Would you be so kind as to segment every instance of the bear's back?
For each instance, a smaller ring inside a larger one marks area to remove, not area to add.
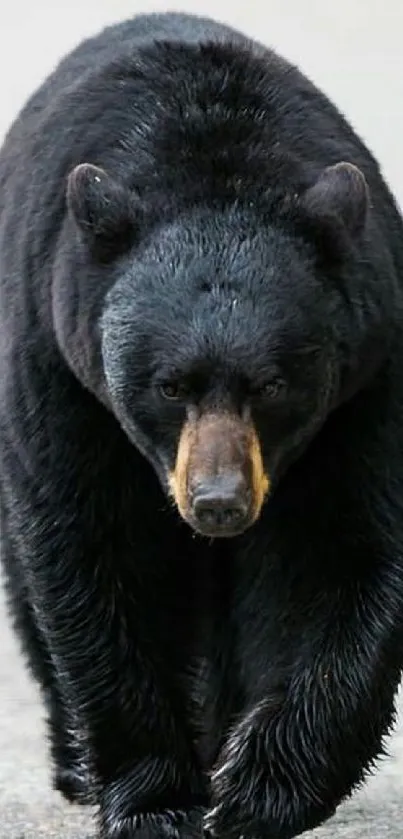
[[[223,169],[236,176],[247,174],[255,186],[266,177],[267,188],[295,189],[307,186],[324,166],[346,159],[361,167],[372,189],[382,192],[383,186],[377,163],[336,107],[297,69],[271,51],[229,27],[201,17],[170,13],[140,16],[108,28],[84,42],[63,59],[22,110],[9,131],[0,154],[0,215],[16,192],[19,210],[28,205],[31,181],[35,203],[40,197],[42,208],[48,209],[54,220],[59,215],[54,201],[63,199],[66,175],[73,166],[84,161],[112,167],[114,174],[134,188],[155,191],[154,180],[162,193],[172,188],[174,182],[187,180],[189,185],[206,178],[202,167],[213,169],[217,181]]]
[[[108,64],[131,57],[139,47],[148,45],[156,41],[167,40],[171,42],[184,41],[189,44],[211,39],[215,40],[232,38],[242,43],[248,43],[243,36],[225,25],[216,23],[206,18],[171,12],[166,14],[147,14],[139,15],[132,19],[107,27],[94,36],[87,38],[62,59],[37,91],[33,93],[21,111],[16,122],[21,129],[29,118],[40,113],[54,98],[62,95],[71,85],[82,84],[89,72],[93,73],[95,67],[100,73]]]
[[[333,104],[297,69],[267,49],[224,26],[202,18],[177,14],[142,16],[117,25],[88,40],[66,57],[37,93],[33,95],[10,130],[0,154],[0,230],[1,280],[7,294],[3,306],[10,306],[10,282],[16,300],[16,284],[45,287],[51,283],[51,266],[66,216],[66,176],[75,165],[86,161],[103,167],[130,188],[136,189],[145,201],[164,204],[175,199],[178,207],[217,200],[237,201],[238,195],[259,201],[259,193],[305,189],[325,166],[346,159],[362,168],[370,187],[379,229],[403,272],[402,247],[389,231],[402,227],[395,205],[374,158]]]

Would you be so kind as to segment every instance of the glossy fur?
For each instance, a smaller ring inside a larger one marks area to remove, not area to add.
[[[102,839],[201,836],[202,825],[220,839],[289,839],[327,819],[373,765],[394,720],[394,701],[403,662],[403,225],[374,159],[329,101],[293,67],[260,46],[213,22],[179,15],[141,17],[105,31],[68,56],[21,113],[6,139],[0,157],[0,465],[2,552],[11,612],[26,656],[48,708],[55,785],[73,800],[96,802]],[[213,410],[254,424],[271,489],[257,521],[236,538],[207,539],[195,534],[179,513],[169,489],[185,420]],[[173,370],[187,370],[200,389],[181,404],[165,402],[158,389]],[[277,394],[279,369],[289,389]],[[359,167],[327,170],[344,161]]]

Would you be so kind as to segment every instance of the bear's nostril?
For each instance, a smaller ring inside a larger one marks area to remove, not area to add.
[[[224,508],[222,511],[222,516],[224,520],[231,520],[240,518],[243,514],[242,510],[238,507],[237,508],[233,507],[235,508]]]
[[[227,506],[223,507],[219,504],[216,505],[211,503],[207,506],[201,505],[196,501],[194,505],[194,512],[200,524],[217,526],[218,527],[230,526],[242,520],[246,513],[245,507],[235,506],[231,507]]]
[[[216,521],[216,511],[212,508],[205,508],[199,509],[197,504],[194,509],[195,510],[195,514],[198,520],[201,524],[208,525],[214,524]]]

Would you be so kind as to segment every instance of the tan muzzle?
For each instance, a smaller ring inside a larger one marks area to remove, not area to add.
[[[265,499],[270,489],[270,480],[264,469],[259,440],[253,425],[232,414],[216,412],[206,414],[184,425],[179,442],[175,467],[169,477],[170,489],[181,516],[197,532],[210,536],[233,536],[241,533],[258,519]]]

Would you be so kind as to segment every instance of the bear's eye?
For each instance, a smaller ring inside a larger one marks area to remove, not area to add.
[[[272,399],[270,400],[276,399],[283,395],[286,389],[286,384],[284,380],[279,377],[268,381],[263,384],[258,390],[258,395],[263,398]]]
[[[163,398],[169,400],[177,400],[183,398],[186,394],[186,390],[184,386],[179,382],[173,381],[167,381],[159,385],[159,391]]]

